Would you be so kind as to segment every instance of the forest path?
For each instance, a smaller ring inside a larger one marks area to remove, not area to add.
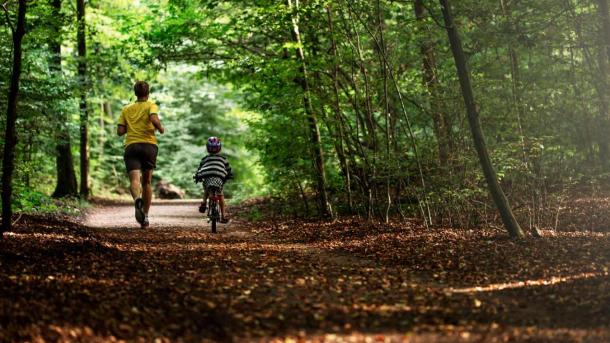
[[[431,276],[414,273],[416,263],[431,264],[430,256],[416,253],[428,247],[442,254],[451,249],[461,249],[460,253],[473,252],[474,267],[491,253],[478,254],[484,247],[476,240],[471,243],[479,249],[462,249],[455,233],[438,240],[426,241],[434,232],[420,232],[413,236],[392,236],[381,228],[372,229],[354,222],[302,222],[294,221],[253,223],[237,220],[219,228],[219,234],[211,234],[207,222],[197,210],[198,201],[155,201],[150,211],[151,227],[143,230],[136,224],[132,204],[100,204],[90,210],[85,222],[87,228],[55,225],[28,225],[8,235],[9,239],[0,250],[0,289],[0,341],[195,341],[282,341],[288,338],[306,341],[355,341],[466,342],[522,340],[532,336],[534,341],[609,341],[610,332],[607,328],[610,282],[603,268],[609,260],[607,239],[588,240],[577,260],[587,267],[598,260],[603,272],[554,284],[531,287],[515,284],[515,288],[484,290],[453,290],[459,285],[471,285],[472,271],[445,269],[454,277],[432,281]],[[405,252],[405,259],[400,263],[388,263],[367,253],[349,250],[364,243],[388,256]],[[455,254],[448,253],[444,264],[453,263]],[[559,239],[558,243],[573,246],[575,241]],[[497,275],[485,271],[484,276],[500,280]],[[498,241],[506,249],[514,243]],[[545,243],[541,241],[531,248],[539,249]],[[411,233],[402,226],[397,233]],[[450,241],[445,249],[437,245]]]
[[[105,247],[137,254],[138,264],[148,265],[147,273],[130,277],[148,279],[147,283],[158,285],[168,284],[167,273],[175,274],[169,282],[180,297],[187,297],[188,308],[180,309],[185,313],[196,313],[195,318],[182,323],[166,323],[145,336],[152,337],[162,333],[162,337],[173,339],[202,335],[216,339],[263,340],[291,335],[295,337],[309,334],[312,339],[324,339],[322,332],[350,331],[354,327],[373,329],[375,333],[392,328],[386,335],[395,339],[401,337],[395,329],[412,325],[410,321],[402,319],[402,323],[384,323],[378,315],[365,315],[360,318],[348,316],[352,306],[375,307],[379,305],[355,305],[355,296],[362,296],[371,300],[383,293],[383,284],[388,281],[382,269],[376,269],[374,261],[320,248],[314,245],[276,240],[266,235],[259,235],[247,223],[234,219],[227,225],[219,224],[218,234],[212,234],[206,218],[198,212],[199,200],[181,200],[177,201],[154,201],[149,216],[151,227],[142,230],[134,220],[134,209],[132,203],[99,205],[90,210],[83,223],[92,230]],[[167,327],[176,329],[180,327],[180,334],[168,334]],[[163,306],[174,306],[171,293]],[[409,276],[401,270],[396,277],[402,280]],[[333,312],[334,319],[327,321],[328,311]],[[365,334],[358,333],[355,337],[363,338]],[[352,294],[354,286],[359,294]],[[150,274],[151,270],[164,272]],[[148,313],[154,309],[144,309]]]
[[[154,200],[149,215],[151,226],[143,231],[149,231],[157,229],[166,230],[172,230],[178,232],[185,230],[190,233],[199,234],[204,238],[211,235],[210,226],[206,216],[197,211],[201,201],[195,198],[188,200]],[[135,220],[134,209],[133,205],[129,203],[119,203],[95,207],[88,212],[83,222],[86,227],[103,230],[107,229],[140,230],[139,225]],[[296,251],[300,251],[305,254],[316,255],[325,263],[354,266],[372,266],[373,262],[367,259],[357,258],[344,254],[328,251],[312,245],[295,243],[289,244],[283,242],[284,246]],[[273,245],[279,243],[268,236],[262,237],[257,237],[238,219],[233,219],[227,224],[218,224],[218,232],[215,236],[222,238],[241,238],[264,245]]]
[[[165,228],[175,228],[206,229],[209,225],[204,215],[198,212],[198,208],[200,200],[154,200],[150,210],[149,218],[151,223],[150,229]],[[92,228],[127,229],[138,228],[139,224],[135,221],[134,212],[134,206],[129,203],[117,203],[108,205],[94,207],[87,215],[84,221],[85,225]],[[221,225],[220,228],[226,230],[228,225]]]

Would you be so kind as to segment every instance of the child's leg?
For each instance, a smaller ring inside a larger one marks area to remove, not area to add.
[[[201,213],[205,213],[207,208],[207,204],[208,194],[207,190],[204,185],[203,197],[202,202],[199,208],[199,212]]]
[[[220,206],[221,218],[226,218],[225,211],[225,207],[224,194],[221,194],[220,197],[219,202]]]

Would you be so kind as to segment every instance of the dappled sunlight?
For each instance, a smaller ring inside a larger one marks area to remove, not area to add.
[[[186,201],[182,200],[170,201],[165,200],[162,205],[165,210],[162,212],[157,212],[155,206],[152,207],[149,218],[151,223],[151,229],[185,228],[200,229],[205,230],[208,226],[207,219],[198,210],[197,201]],[[121,229],[130,228],[139,229],[139,225],[134,218],[134,208],[132,204],[127,205],[107,207],[102,213],[95,209],[90,212],[85,221],[85,225],[92,228],[101,229]],[[156,205],[161,207],[161,204]]]
[[[370,332],[358,330],[343,329],[338,332],[318,333],[309,333],[304,330],[290,335],[284,336],[267,337],[256,340],[249,340],[256,342],[293,343],[299,342],[308,343],[341,343],[364,342],[370,343],[377,342],[434,343],[473,342],[494,342],[521,341],[525,339],[529,341],[550,341],[573,342],[585,341],[590,342],[602,342],[610,340],[610,329],[606,327],[599,327],[592,330],[588,330],[569,328],[541,328],[530,326],[506,326],[493,323],[489,325],[480,325],[458,326],[452,325],[430,326],[417,326],[407,332],[399,332],[388,330],[377,332]]]
[[[62,285],[73,285],[78,287],[97,286],[103,286],[108,287],[122,284],[126,281],[112,278],[95,278],[70,274],[60,274],[57,273],[46,275],[34,274],[30,274],[8,275],[8,279],[18,284],[29,283],[33,283],[37,284],[42,283],[46,283],[50,284],[55,283]]]
[[[49,341],[49,336],[55,341],[61,342],[84,341],[97,343],[108,342],[120,342],[124,341],[115,336],[100,332],[97,332],[89,326],[82,326],[58,323],[59,324],[43,325],[30,325],[27,329],[27,331],[32,332],[29,341],[34,342],[44,342]],[[159,343],[163,343],[170,342],[170,339],[159,339]],[[131,328],[129,324],[126,323],[121,325],[124,329]]]
[[[458,326],[451,325],[431,326],[417,326],[407,332],[402,332],[391,330],[370,331],[354,329],[350,326],[338,327],[334,331],[324,332],[310,332],[304,329],[278,336],[252,337],[235,338],[237,342],[294,343],[354,343],[358,342],[373,343],[385,342],[424,343],[478,342],[495,342],[514,341],[521,337],[526,337],[532,341],[565,341],[576,342],[580,341],[597,342],[610,340],[610,330],[606,327],[600,327],[589,330],[570,328],[541,328],[530,326],[502,326],[494,323],[490,325],[480,325]],[[67,324],[53,324],[43,328],[39,325],[32,325],[27,329],[33,332],[39,332],[48,331],[57,341],[78,341],[85,340],[91,342],[119,342],[123,340],[114,335],[109,335],[95,330],[89,326],[82,326],[72,325]],[[175,341],[171,338],[156,335],[152,331],[147,336],[154,337],[154,342],[165,343]],[[118,325],[121,331],[126,332],[137,330],[133,323],[124,322]],[[33,342],[44,341],[50,337],[40,334],[31,336]]]
[[[3,0],[0,16],[0,90],[2,167],[2,227],[0,231],[0,342],[423,342],[610,342],[610,37],[610,0],[576,1],[349,0],[345,1],[143,0],[64,1]]]
[[[5,235],[12,238],[17,239],[32,239],[32,238],[44,240],[57,241],[57,242],[62,241],[66,241],[71,240],[78,237],[73,236],[73,235],[57,233],[41,233],[33,232],[29,233],[11,232],[6,232]]]
[[[129,252],[159,252],[178,253],[188,251],[199,251],[204,252],[217,250],[243,252],[258,252],[262,253],[273,252],[316,252],[312,248],[303,244],[257,244],[242,242],[228,242],[230,243],[212,242],[206,243],[204,239],[190,239],[183,240],[179,239],[175,242],[170,241],[152,245],[147,244],[144,240],[139,243],[130,242],[124,243],[105,243],[105,246],[114,248],[120,251]]]
[[[546,286],[586,279],[601,277],[608,277],[610,273],[606,272],[599,272],[581,273],[576,275],[566,276],[560,276],[541,279],[517,281],[506,283],[498,283],[485,286],[481,286],[458,288],[449,288],[448,291],[452,293],[469,293],[488,292],[501,291],[507,289],[525,288],[530,287]]]
[[[552,238],[564,238],[568,239],[573,238],[579,238],[583,237],[588,238],[610,238],[610,231],[606,232],[586,231],[558,231],[554,230],[542,229],[541,232],[543,237]]]

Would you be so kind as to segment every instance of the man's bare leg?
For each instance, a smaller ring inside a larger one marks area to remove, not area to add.
[[[134,200],[141,197],[142,195],[141,176],[141,171],[139,170],[133,170],[129,172],[130,184],[130,192]]]
[[[135,210],[135,218],[138,223],[142,224],[145,218],[145,214],[142,208],[143,204],[143,200],[141,199],[142,195],[142,187],[141,180],[142,174],[140,170],[133,170],[129,172],[130,182],[130,192],[134,200]]]
[[[152,179],[153,169],[149,170],[144,170],[142,174],[142,196],[144,204],[143,205],[143,210],[146,215],[148,215],[151,204],[152,198]]]

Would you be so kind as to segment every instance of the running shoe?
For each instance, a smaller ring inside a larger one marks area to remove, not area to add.
[[[141,198],[137,198],[135,201],[135,217],[137,222],[143,225],[145,217],[145,215],[143,211],[143,201]]]
[[[141,224],[141,227],[144,228],[148,228],[149,226],[149,222],[148,215],[145,215],[143,220]]]

